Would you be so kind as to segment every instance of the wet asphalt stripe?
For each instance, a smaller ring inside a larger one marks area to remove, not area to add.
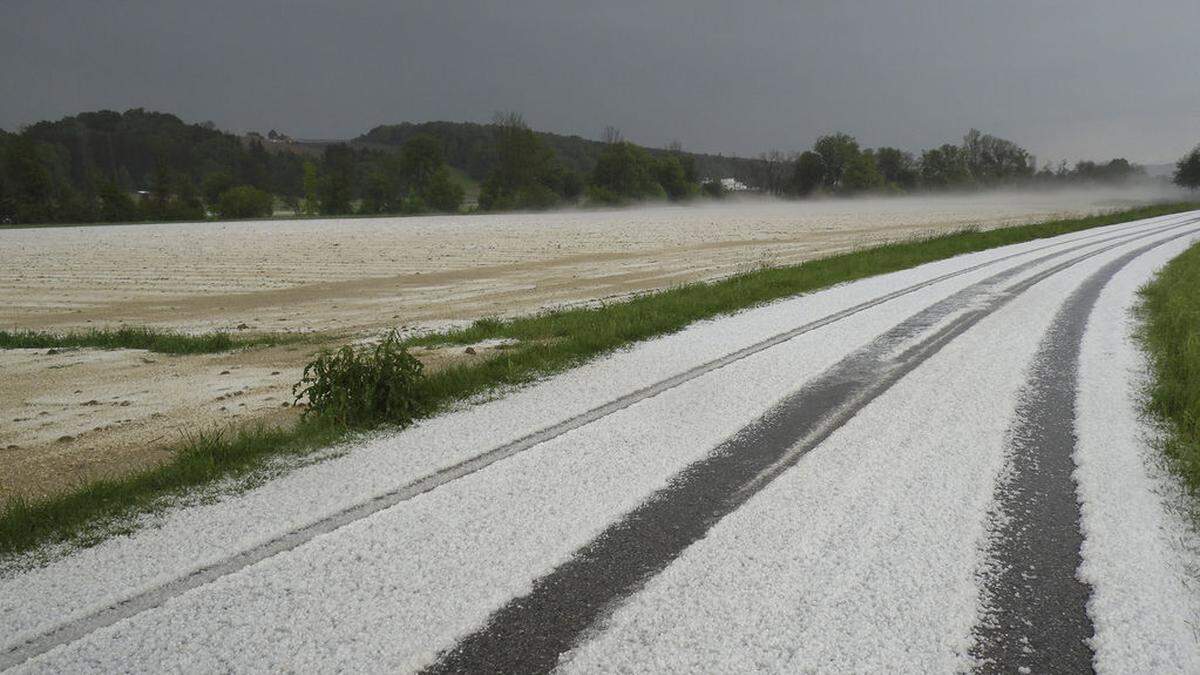
[[[1086,608],[1091,588],[1076,576],[1081,560],[1080,508],[1074,478],[1076,402],[1080,353],[1087,322],[1104,287],[1123,266],[1165,241],[1138,248],[1105,265],[1075,290],[1061,308],[1038,348],[1030,378],[1023,389],[1010,436],[1008,470],[997,487],[995,521],[1000,525],[989,541],[989,569],[984,582],[985,617],[976,630],[977,641],[973,651],[982,672],[1092,672],[1093,652],[1088,642],[1095,632]]]
[[[489,617],[484,626],[459,641],[426,670],[431,673],[502,672],[506,673],[549,672],[572,646],[622,599],[632,595],[720,521],[795,463],[887,389],[959,335],[1042,280],[1083,261],[1127,243],[1114,243],[1057,264],[1001,290],[997,287],[1029,264],[994,275],[937,303],[906,320],[868,346],[851,355],[716,448],[708,457],[689,466],[652,496],[575,553],[571,559],[535,582],[531,592],[508,602]],[[907,348],[904,344],[932,329],[932,333]],[[939,329],[936,324],[957,313]],[[1190,231],[1171,236],[1164,241],[1187,235]],[[1131,239],[1153,236],[1161,231]]]
[[[1182,214],[1151,224],[1140,221],[1104,232],[1086,235],[989,260],[906,287],[805,324],[626,395],[556,424],[438,471],[309,524],[154,588],[142,592],[88,615],[65,622],[37,636],[12,646],[0,653],[0,670],[6,670],[59,646],[73,642],[95,631],[160,606],[172,598],[279,554],[289,551],[316,538],[483,469],[493,464],[716,370],[804,334],[943,281],[1016,258],[1063,246],[1063,250],[1038,258],[1039,262],[1090,246],[1122,238],[1145,236],[1178,226],[1194,215]]]

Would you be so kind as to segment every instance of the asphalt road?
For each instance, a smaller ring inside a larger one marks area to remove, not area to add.
[[[428,421],[400,434],[373,438],[251,490],[171,510],[135,534],[0,577],[0,667],[31,672],[338,670],[472,672],[823,671],[1200,672],[1200,540],[1179,512],[1182,497],[1153,450],[1153,432],[1136,412],[1145,369],[1133,338],[1136,291],[1166,261],[1200,238],[1200,212],[1130,223],[969,255],[756,308],[646,343],[490,402]]]

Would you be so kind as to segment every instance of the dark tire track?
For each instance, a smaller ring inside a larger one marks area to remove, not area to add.
[[[973,651],[982,672],[1013,672],[1023,667],[1032,672],[1092,672],[1093,651],[1088,642],[1095,632],[1086,608],[1091,589],[1075,575],[1082,562],[1080,550],[1083,540],[1074,472],[1076,401],[1080,352],[1087,323],[1104,287],[1122,267],[1164,241],[1138,248],[1109,263],[1087,278],[1068,298],[1056,315],[1039,348],[1010,432],[1009,470],[997,489],[995,521],[1000,525],[989,545],[992,570],[985,577],[986,618],[976,630],[977,642]]]
[[[1061,252],[1005,270],[952,295],[907,319],[864,349],[854,353],[717,448],[710,456],[686,468],[667,486],[596,537],[569,560],[536,582],[530,594],[514,599],[494,613],[483,627],[464,638],[426,671],[434,673],[491,672],[546,672],[620,600],[631,595],[721,520],[790,467],[865,406],[955,338],[1034,285],[1078,263],[1129,242],[1161,234],[1159,230],[1105,246],[1054,265],[1001,290],[1001,284],[1037,264],[1071,251]],[[1170,240],[1187,235],[1189,231],[1164,238],[1122,257],[1123,261]],[[905,344],[930,330],[934,331],[909,347]],[[933,327],[960,311],[940,328]]]

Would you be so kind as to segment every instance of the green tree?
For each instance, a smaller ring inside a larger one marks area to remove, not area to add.
[[[220,170],[206,175],[202,183],[201,192],[204,200],[208,207],[215,211],[219,203],[221,196],[235,185],[234,179],[231,173],[225,170]]]
[[[47,199],[36,213],[25,207],[25,218],[34,217],[40,222],[68,219],[74,222],[79,214],[100,218],[99,183],[93,176],[101,175],[114,180],[120,190],[127,193],[146,187],[151,193],[145,204],[147,218],[179,218],[181,206],[177,180],[180,175],[201,179],[215,173],[230,176],[218,189],[203,191],[205,200],[215,206],[220,194],[244,178],[244,182],[287,195],[300,195],[303,158],[298,153],[269,153],[258,138],[245,143],[239,137],[216,130],[212,125],[187,124],[172,115],[134,109],[121,113],[113,111],[86,112],[56,121],[37,122],[20,135],[33,142],[37,161],[48,179]],[[6,176],[3,200],[12,207],[0,207],[15,220],[17,194],[13,176]],[[0,172],[7,174],[8,152],[0,160],[5,166]]]
[[[441,145],[439,140],[427,134],[419,134],[405,143],[401,151],[401,166],[402,174],[411,191],[420,193],[426,190],[434,176],[444,163]]]
[[[672,202],[682,200],[694,195],[696,191],[696,186],[687,180],[687,174],[682,164],[676,156],[668,155],[654,160],[653,166],[655,179]]]
[[[80,192],[67,183],[61,187],[56,210],[56,221],[67,223],[81,223],[94,222],[96,218],[94,204],[89,195]]]
[[[242,185],[230,189],[223,193],[219,201],[217,212],[220,217],[228,219],[263,217],[273,214],[273,198],[271,194],[249,185]]]
[[[911,154],[892,147],[881,147],[874,152],[877,169],[886,182],[903,190],[910,190],[917,186],[918,176],[914,159]]]
[[[0,129],[0,225],[13,223],[16,219],[16,209],[11,181],[8,176],[7,146],[10,141],[11,135]]]
[[[584,182],[577,172],[570,170],[565,170],[561,172],[561,178],[560,182],[562,195],[566,200],[575,201],[580,197],[584,190]]]
[[[624,140],[608,144],[598,159],[592,174],[591,184],[598,189],[597,196],[604,195],[606,199],[611,199],[607,194],[619,200],[665,196],[666,192],[656,179],[654,159],[643,149]],[[679,169],[681,179],[683,170]]]
[[[170,207],[168,218],[174,220],[199,221],[205,218],[205,209],[200,196],[192,179],[188,176],[181,174],[176,176],[173,190],[175,198]]]
[[[362,202],[359,208],[359,213],[371,214],[378,213],[386,213],[398,209],[402,198],[383,166],[376,166],[368,172],[362,186]]]
[[[1194,190],[1200,188],[1200,144],[1189,153],[1180,159],[1177,163],[1173,179],[1175,184],[1185,188]]]
[[[319,199],[318,195],[319,187],[319,182],[316,164],[310,161],[306,161],[303,166],[303,191],[304,195],[303,210],[306,215],[313,215],[318,212],[319,204]]]
[[[921,182],[926,186],[933,188],[946,188],[960,186],[968,184],[972,181],[972,176],[963,151],[957,146],[945,144],[940,147],[924,151],[921,158],[920,165]]]
[[[325,215],[341,215],[351,213],[352,207],[355,161],[354,151],[345,144],[336,144],[325,147],[323,161],[324,174],[321,183],[320,212]]]
[[[261,140],[254,138],[249,143],[246,151],[240,155],[240,166],[239,179],[242,184],[249,185],[268,192],[271,188],[270,168],[271,160]]]
[[[814,144],[813,150],[822,160],[824,167],[823,181],[825,186],[836,189],[841,187],[845,168],[852,160],[860,154],[859,145],[853,137],[844,133],[836,133],[820,137]]]
[[[963,137],[962,150],[967,167],[976,182],[986,184],[1027,177],[1033,174],[1029,153],[1013,142],[983,133],[976,129],[972,129]]]
[[[142,201],[143,216],[149,220],[159,220],[168,219],[168,212],[172,194],[172,186],[174,181],[166,162],[160,159],[155,165],[152,174],[148,198]]]
[[[499,210],[523,208],[533,209],[548,208],[558,202],[560,196],[553,188],[561,173],[553,151],[544,144],[517,113],[498,114],[492,126],[495,140],[495,160],[493,168],[481,187],[479,206],[485,210]]]
[[[459,210],[465,195],[464,188],[454,180],[446,166],[442,164],[428,180],[424,190],[421,194],[421,198],[426,205],[437,211],[449,213],[454,213]]]
[[[857,193],[881,188],[885,183],[884,179],[877,169],[874,154],[866,150],[850,158],[844,167],[841,185],[841,190],[846,193]]]
[[[821,156],[813,151],[805,151],[798,156],[794,164],[792,183],[794,191],[800,195],[807,195],[825,183],[825,163]]]
[[[12,184],[11,189],[15,221],[21,223],[51,222],[53,215],[53,186],[50,173],[40,160],[36,143],[25,134],[17,134],[8,145],[6,161],[7,175]]]
[[[128,192],[124,191],[113,180],[102,179],[97,186],[97,195],[99,202],[98,218],[104,222],[128,222],[137,219],[137,206]]]

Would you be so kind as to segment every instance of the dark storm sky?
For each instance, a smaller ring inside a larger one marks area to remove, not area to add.
[[[488,121],[496,110],[519,110],[535,128],[596,137],[605,125],[615,125],[631,140],[656,146],[677,138],[689,149],[745,155],[807,147],[819,134],[845,129],[870,146],[887,144],[912,150],[958,139],[971,126],[1015,140],[1045,160],[1123,156],[1142,162],[1171,161],[1200,140],[1200,6],[1198,0],[1058,2],[898,0],[894,2],[518,2],[141,2],[0,0],[0,127],[11,130],[29,122],[100,108],[147,107],[238,131],[276,128],[307,139],[352,137],[379,123],[436,119]]]

